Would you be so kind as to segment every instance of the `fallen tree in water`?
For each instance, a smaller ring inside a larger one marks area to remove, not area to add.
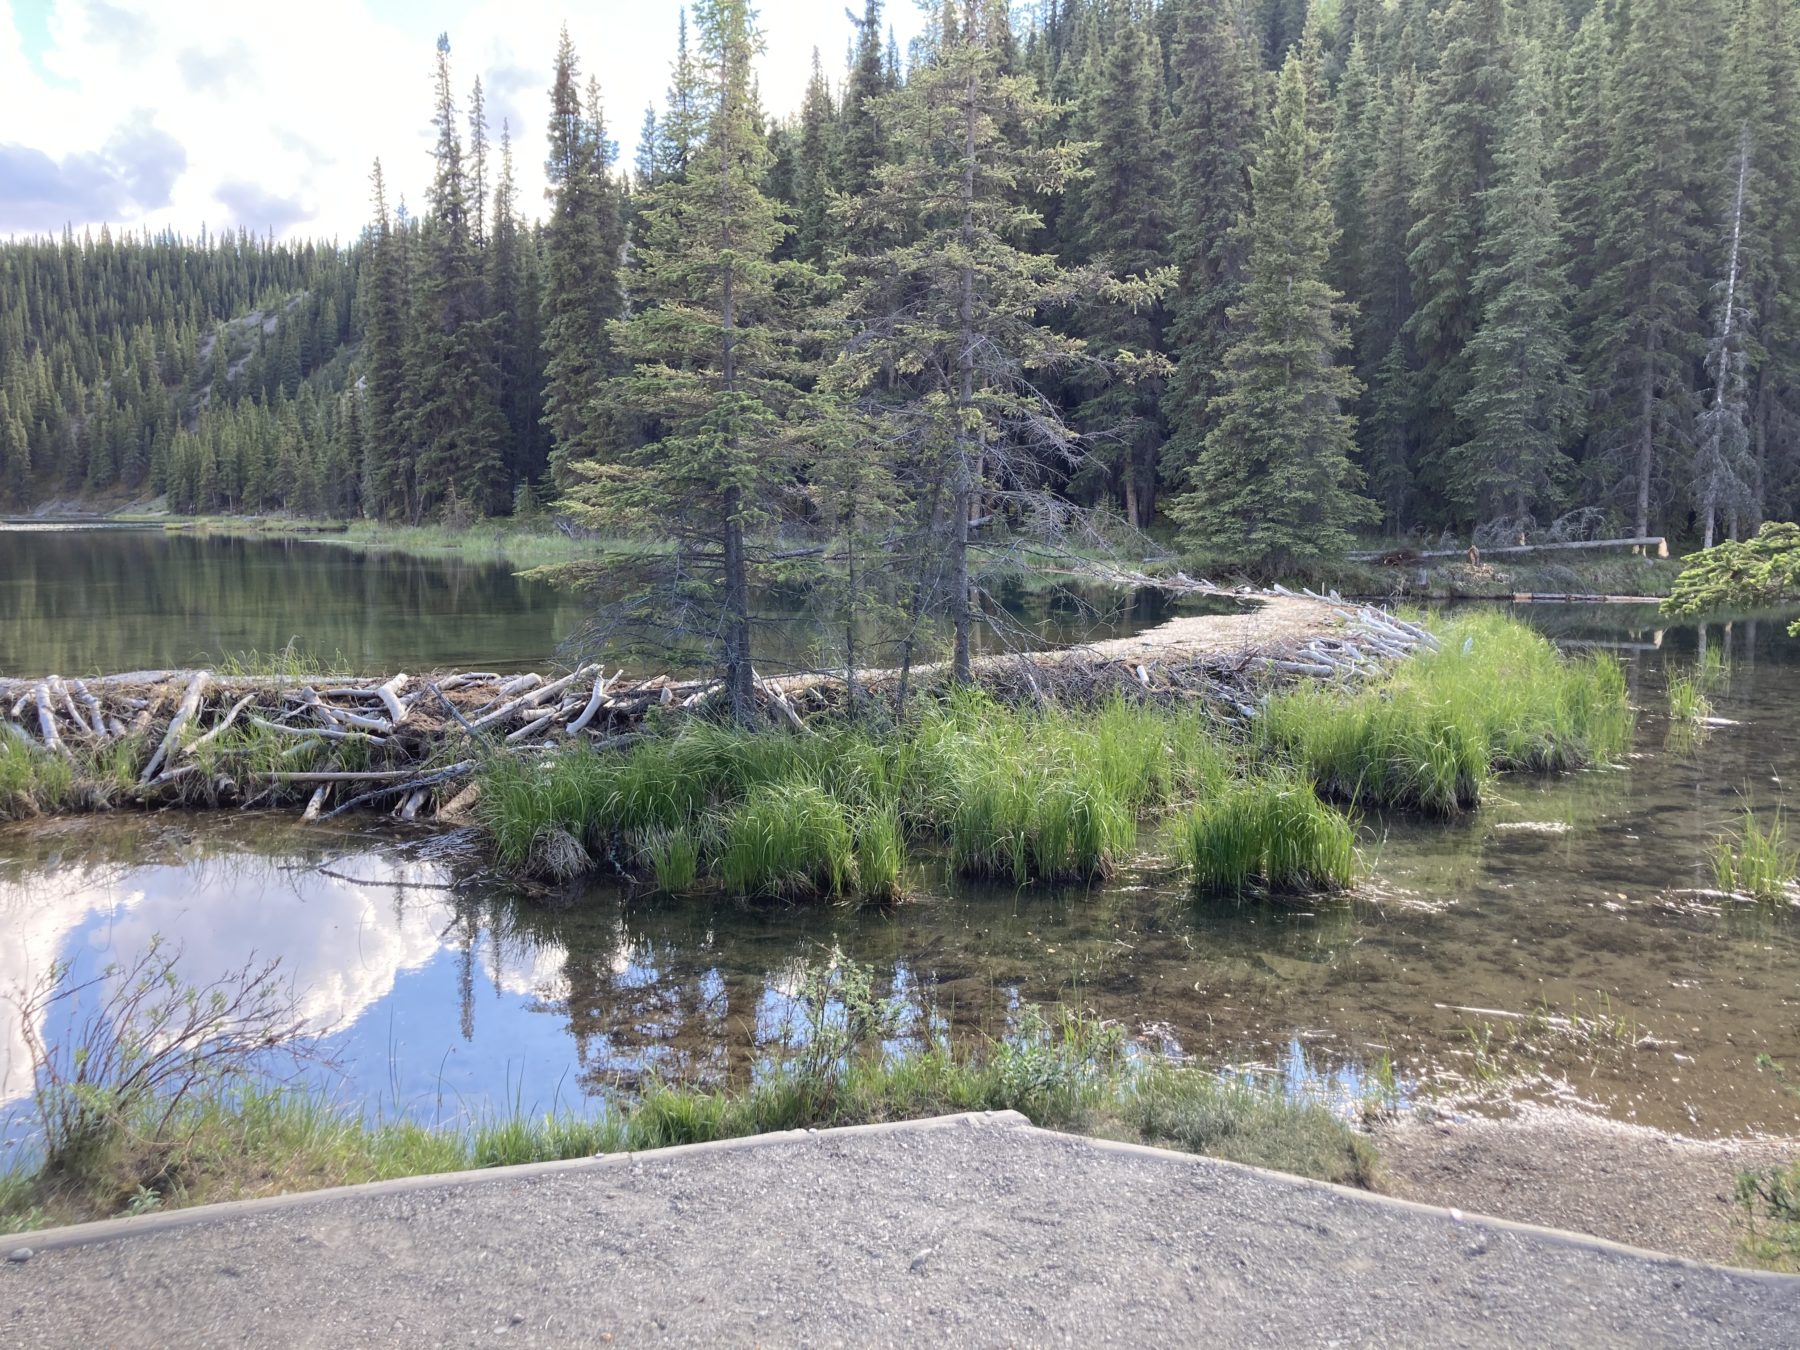
[[[587,664],[554,676],[471,671],[374,679],[340,675],[222,673],[208,670],[137,671],[84,678],[0,679],[0,816],[120,806],[303,806],[307,819],[322,819],[357,808],[382,808],[408,820],[470,804],[463,790],[481,763],[497,753],[531,754],[570,745],[619,746],[637,737],[653,708],[668,716],[706,713],[725,698],[718,680],[633,679]],[[1243,613],[1177,619],[1141,634],[1072,648],[981,658],[974,666],[975,682],[1005,703],[1089,702],[1114,694],[1205,702],[1226,720],[1248,720],[1267,687],[1297,680],[1362,680],[1433,640],[1424,629],[1383,611],[1279,591],[1244,597]],[[757,679],[758,704],[773,724],[804,733],[812,720],[842,711],[848,685],[840,671]],[[860,695],[877,700],[893,696],[900,671],[859,671]],[[919,687],[947,681],[948,669],[928,666],[910,672]]]

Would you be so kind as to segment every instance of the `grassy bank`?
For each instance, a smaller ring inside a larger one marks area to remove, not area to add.
[[[522,522],[507,518],[477,520],[466,525],[424,524],[416,526],[374,521],[319,521],[288,517],[179,517],[141,517],[144,524],[157,524],[170,533],[256,538],[293,538],[389,551],[419,557],[456,557],[528,567],[567,561],[591,555],[597,545],[567,537],[556,530],[546,517]]]
[[[1021,884],[1104,879],[1136,853],[1144,824],[1171,820],[1169,860],[1206,893],[1287,892],[1342,888],[1355,871],[1350,826],[1313,800],[1448,814],[1476,807],[1496,772],[1557,772],[1604,759],[1623,748],[1631,726],[1622,673],[1610,656],[1568,659],[1525,625],[1491,614],[1439,624],[1441,650],[1404,660],[1383,678],[1361,686],[1305,685],[1272,695],[1249,727],[1221,720],[1202,706],[1113,700],[1094,708],[1012,708],[967,691],[928,705],[908,726],[876,732],[841,726],[823,734],[747,733],[694,721],[619,754],[576,749],[533,761],[501,757],[486,769],[481,814],[499,860],[510,868],[561,878],[608,866],[668,892],[847,901],[888,900],[898,893],[906,854],[944,858],[958,874]]]
[[[1305,575],[1286,579],[1291,584],[1338,590],[1341,594],[1424,600],[1475,599],[1506,599],[1516,594],[1624,595],[1661,598],[1669,595],[1684,564],[1681,558],[1662,559],[1624,554],[1547,553],[1541,556],[1511,557],[1504,555],[1471,566],[1465,559],[1438,559],[1390,565],[1346,561],[1322,564]]]
[[[1052,1021],[1027,1008],[1007,1037],[962,1050],[937,1042],[903,1053],[884,1048],[898,1030],[899,1006],[872,996],[870,973],[834,956],[806,972],[796,1021],[753,1086],[732,1091],[658,1083],[596,1115],[515,1113],[438,1126],[406,1121],[376,1122],[314,1094],[212,1080],[170,1084],[189,1095],[171,1110],[167,1092],[128,1101],[97,1092],[118,1109],[111,1115],[88,1113],[79,1129],[59,1124],[43,1164],[0,1179],[0,1232],[173,1207],[392,1178],[653,1148],[783,1130],[922,1118],[965,1110],[1017,1109],[1040,1125],[1174,1147],[1351,1185],[1370,1185],[1377,1161],[1365,1138],[1325,1105],[1292,1099],[1277,1088],[1130,1055],[1120,1030],[1073,1013]],[[40,1072],[40,1100],[56,1092],[57,1074]]]

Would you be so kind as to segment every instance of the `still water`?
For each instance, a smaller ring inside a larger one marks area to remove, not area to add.
[[[437,555],[419,557],[322,538],[239,538],[114,527],[79,529],[0,523],[0,676],[87,675],[138,669],[194,668],[250,652],[274,653],[288,646],[363,673],[450,669],[547,669],[588,616],[584,601],[501,562]],[[1093,640],[1157,624],[1178,610],[1156,592],[1123,599],[1113,592],[1033,592],[1002,586],[976,642],[985,649]],[[766,594],[759,598],[760,646],[772,670],[840,664],[837,632],[826,630],[801,596]],[[643,661],[608,653],[635,670]]]
[[[1365,819],[1362,839],[1371,878],[1352,901],[1307,912],[1195,899],[1147,866],[1094,890],[979,889],[920,873],[911,901],[885,913],[668,902],[597,885],[569,909],[544,910],[471,871],[450,837],[381,827],[301,827],[285,817],[125,815],[0,828],[0,993],[28,986],[58,960],[76,977],[132,957],[158,935],[178,949],[188,979],[212,979],[258,954],[277,957],[338,1054],[333,1090],[373,1111],[442,1121],[509,1107],[583,1106],[650,1073],[713,1081],[743,1079],[785,1020],[800,966],[838,944],[913,1008],[913,1022],[969,1036],[1001,1032],[1023,1003],[1079,1002],[1125,1024],[1144,1044],[1219,1065],[1347,1080],[1389,1061],[1407,1094],[1453,1091],[1485,1071],[1480,1036],[1492,1047],[1534,1006],[1598,1023],[1600,1035],[1534,1033],[1532,1092],[1582,1099],[1617,1117],[1705,1136],[1800,1127],[1793,1104],[1755,1064],[1759,1053],[1800,1064],[1800,913],[1747,909],[1708,897],[1711,843],[1750,803],[1771,810],[1800,773],[1800,647],[1776,621],[1662,629],[1652,613],[1615,608],[1526,610],[1564,642],[1608,645],[1625,661],[1641,716],[1632,752],[1617,766],[1553,780],[1505,779],[1491,804],[1460,825]],[[1713,695],[1724,725],[1698,736],[1676,734],[1661,715],[1667,672],[1691,668],[1701,642],[1730,654],[1729,681]],[[0,1008],[0,1115],[30,1088],[21,1025]]]

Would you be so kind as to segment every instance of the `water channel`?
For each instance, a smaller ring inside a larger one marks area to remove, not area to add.
[[[1652,609],[1521,607],[1561,642],[1606,646],[1624,661],[1641,715],[1632,751],[1617,765],[1550,781],[1510,778],[1476,816],[1455,825],[1369,818],[1361,826],[1370,878],[1351,901],[1305,911],[1195,899],[1148,863],[1095,890],[985,888],[919,872],[908,902],[888,912],[671,902],[596,884],[567,908],[544,909],[478,872],[443,834],[374,824],[302,827],[283,816],[131,814],[0,826],[0,992],[27,986],[58,960],[77,978],[140,952],[156,935],[179,949],[189,979],[213,978],[259,954],[278,956],[337,1052],[331,1090],[372,1112],[442,1121],[508,1108],[584,1107],[649,1072],[717,1081],[743,1078],[784,1023],[799,966],[837,944],[914,1009],[913,1034],[928,1025],[965,1037],[998,1033],[1025,1003],[1079,1002],[1125,1024],[1145,1045],[1355,1095],[1364,1076],[1388,1064],[1404,1095],[1451,1093],[1484,1072],[1482,1042],[1536,1008],[1601,1029],[1598,1035],[1536,1036],[1530,1092],[1581,1100],[1619,1118],[1702,1136],[1797,1129],[1796,1112],[1756,1056],[1800,1063],[1800,914],[1708,898],[1711,842],[1751,804],[1770,811],[1800,777],[1800,646],[1777,620],[1665,627]],[[145,537],[105,541],[138,577],[96,563],[90,540],[56,537],[57,565],[15,568],[18,544],[0,533],[0,670],[185,664],[199,653],[279,644],[297,632],[375,669],[539,658],[579,616],[497,568],[363,554],[337,546]],[[1724,726],[1687,734],[1662,717],[1667,673],[1692,668],[1703,642],[1730,662],[1713,698]],[[0,1113],[17,1109],[30,1083],[17,1014],[0,1008]],[[1057,619],[1020,606],[1021,619],[1054,637]]]

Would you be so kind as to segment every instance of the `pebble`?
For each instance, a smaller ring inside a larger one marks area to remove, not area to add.
[[[8,1261],[12,1263],[23,1263],[29,1261],[34,1253],[30,1247],[19,1247],[11,1251],[8,1255]]]

